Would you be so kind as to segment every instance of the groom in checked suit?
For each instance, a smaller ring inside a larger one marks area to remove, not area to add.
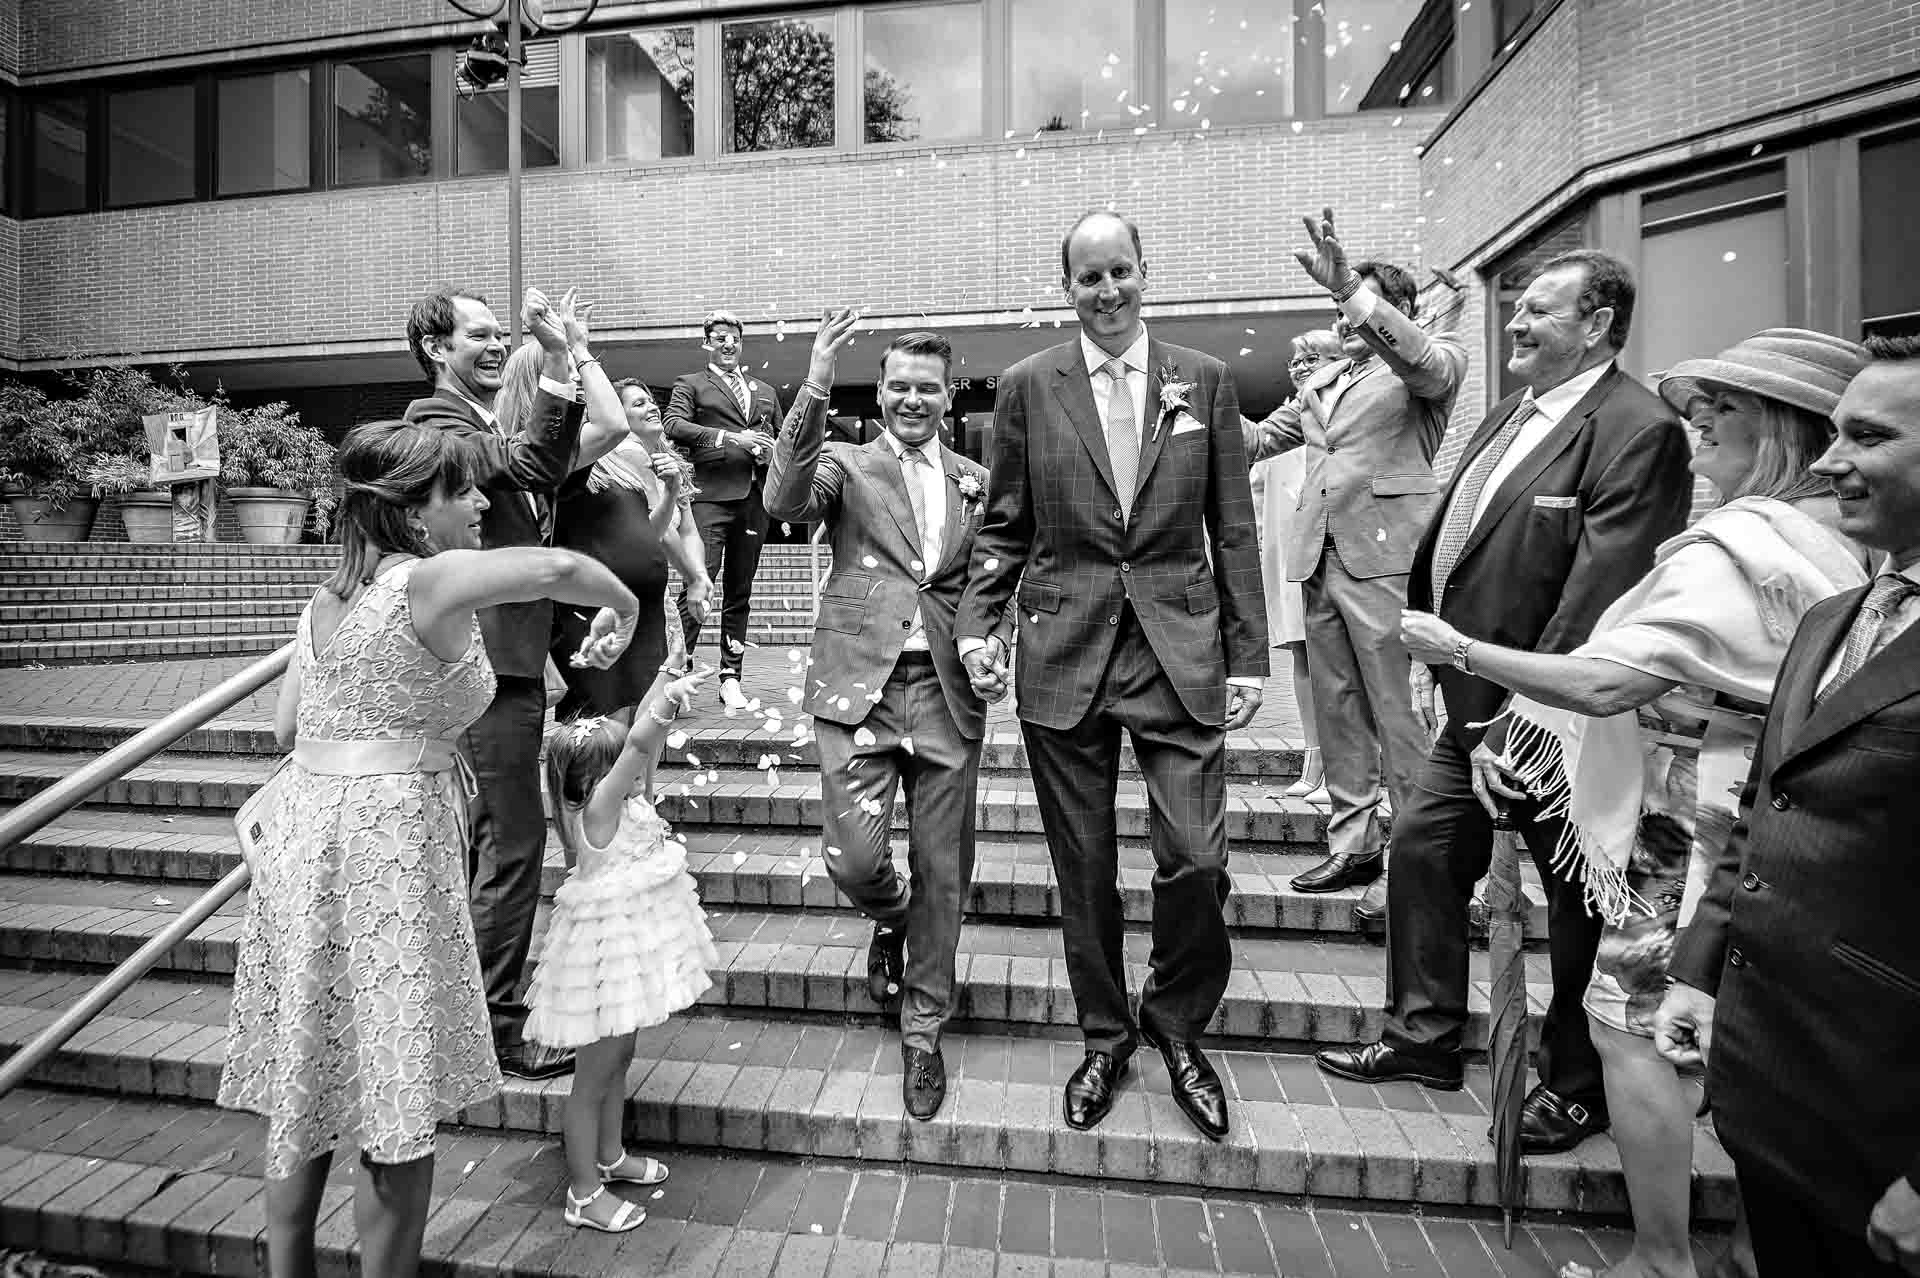
[[[1869,338],[1870,362],[1847,387],[1834,414],[1837,436],[1812,471],[1830,479],[1840,503],[1840,531],[1891,557],[1874,581],[1809,609],[1787,654],[1734,826],[1691,923],[1681,932],[1670,964],[1672,985],[1654,1023],[1658,1050],[1679,1066],[1707,1063],[1716,1128],[1735,1165],[1761,1278],[1852,1278],[1920,1274],[1920,966],[1920,866],[1913,833],[1920,823],[1920,499],[1920,338]]]
[[[773,450],[766,491],[767,510],[778,520],[826,522],[833,570],[822,590],[803,707],[814,719],[820,757],[825,861],[834,884],[876,924],[869,955],[869,995],[884,1006],[900,995],[904,1103],[909,1114],[924,1121],[938,1113],[947,1087],[939,1035],[954,1006],[957,944],[974,861],[978,763],[985,726],[985,704],[963,670],[951,638],[985,490],[985,470],[941,444],[937,431],[950,401],[951,347],[944,337],[924,331],[895,338],[883,353],[877,392],[885,433],[865,445],[823,441],[835,360],[859,316],[855,310],[829,311],[816,337],[806,378]],[[905,786],[911,887],[896,871],[890,847],[895,786]],[[996,622],[995,633],[1004,644],[1012,627]]]
[[[1683,528],[1692,492],[1687,438],[1662,401],[1613,364],[1627,337],[1636,292],[1627,265],[1602,253],[1576,250],[1549,261],[1528,285],[1505,328],[1514,344],[1509,366],[1527,388],[1497,405],[1471,438],[1412,563],[1408,607],[1436,613],[1463,632],[1523,650],[1563,654],[1583,642],[1604,609],[1651,568],[1655,547]],[[1464,647],[1437,672],[1448,718],[1417,778],[1413,802],[1396,815],[1387,898],[1389,969],[1387,1018],[1381,1042],[1318,1053],[1322,1070],[1369,1084],[1402,1079],[1449,1091],[1462,1086],[1462,1035],[1468,1020],[1468,906],[1473,887],[1490,866],[1493,810],[1502,801],[1513,804],[1547,893],[1553,995],[1536,1057],[1541,1081],[1524,1102],[1520,1134],[1524,1153],[1563,1150],[1610,1125],[1599,1062],[1582,1004],[1602,925],[1585,907],[1582,886],[1551,869],[1564,822],[1534,818],[1527,796],[1498,768],[1505,726],[1488,727],[1510,699],[1506,690],[1474,675]]]
[[[722,594],[718,694],[728,709],[743,710],[748,700],[740,687],[753,584],[767,526],[767,512],[763,505],[762,476],[769,460],[779,417],[779,402],[771,385],[747,374],[742,367],[743,329],[737,316],[716,310],[703,323],[705,348],[713,356],[706,369],[677,378],[663,418],[667,436],[690,453],[696,494],[691,509],[705,549],[707,575]],[[701,629],[701,615],[689,606],[684,582],[677,602],[689,660]]]
[[[1218,359],[1151,340],[1139,315],[1147,276],[1137,228],[1119,216],[1101,211],[1083,216],[1062,242],[1063,286],[1082,323],[1079,338],[1019,362],[998,383],[989,499],[958,621],[959,649],[977,686],[995,688],[1005,681],[1005,644],[992,633],[1009,601],[1018,614],[1018,710],[1059,890],[1066,962],[1087,1053],[1065,1088],[1065,1119],[1075,1129],[1091,1128],[1107,1114],[1140,1036],[1161,1050],[1182,1112],[1209,1138],[1221,1139],[1229,1122],[1223,1088],[1197,1043],[1225,991],[1232,955],[1222,909],[1227,896],[1225,740],[1257,711],[1268,660],[1265,612],[1240,414],[1230,376]],[[1154,914],[1150,971],[1135,1016],[1128,1002],[1117,866],[1116,798],[1121,729],[1130,732],[1151,804]]]

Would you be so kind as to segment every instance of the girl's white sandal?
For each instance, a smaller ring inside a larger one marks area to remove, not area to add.
[[[624,1233],[638,1228],[646,1221],[646,1210],[638,1204],[624,1200],[607,1223],[603,1224],[585,1215],[585,1209],[607,1192],[604,1185],[583,1199],[577,1198],[569,1187],[566,1191],[566,1207],[562,1216],[569,1225],[579,1228],[587,1228],[610,1233]]]
[[[623,1152],[622,1158],[610,1163],[595,1163],[603,1183],[630,1183],[645,1186],[657,1185],[668,1179],[669,1171],[667,1165],[647,1156],[636,1156]],[[617,1175],[615,1171],[636,1157],[643,1163],[644,1169],[640,1176]]]

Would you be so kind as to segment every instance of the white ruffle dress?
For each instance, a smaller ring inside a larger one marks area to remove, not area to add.
[[[525,996],[529,1014],[524,1033],[529,1040],[557,1048],[575,1048],[658,1024],[695,1003],[710,986],[718,957],[684,849],[644,797],[636,793],[626,802],[619,829],[605,848],[594,848],[585,837],[581,810],[559,810],[565,840],[578,851],[578,863],[557,891],[542,952]]]

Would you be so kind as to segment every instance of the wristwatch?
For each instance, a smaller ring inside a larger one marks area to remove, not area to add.
[[[1452,649],[1450,663],[1454,668],[1465,674],[1472,674],[1469,664],[1468,653],[1475,640],[1462,636]]]

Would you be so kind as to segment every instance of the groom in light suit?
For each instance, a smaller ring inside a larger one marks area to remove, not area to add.
[[[868,964],[868,993],[883,1006],[899,995],[905,1108],[917,1120],[935,1116],[947,1085],[939,1035],[955,1003],[956,953],[974,859],[978,763],[985,727],[985,703],[969,682],[952,641],[954,616],[968,573],[973,533],[981,516],[985,471],[939,442],[938,429],[949,403],[951,348],[945,338],[929,332],[904,333],[884,350],[877,392],[885,431],[866,446],[823,441],[836,353],[852,333],[857,311],[830,311],[814,343],[808,373],[773,449],[765,505],[776,520],[826,523],[834,568],[822,590],[803,707],[814,719],[820,758],[826,867],[839,890],[876,923]],[[895,787],[903,785],[908,805],[910,886],[896,871],[890,845]],[[1011,626],[995,622],[997,641],[1006,643]]]
[[[1088,1053],[1065,1087],[1065,1119],[1078,1130],[1093,1127],[1107,1114],[1140,1036],[1162,1051],[1180,1108],[1206,1137],[1222,1139],[1230,1121],[1220,1081],[1197,1044],[1225,990],[1232,956],[1222,909],[1227,896],[1225,740],[1257,711],[1267,664],[1265,609],[1239,408],[1230,376],[1217,358],[1149,339],[1140,314],[1147,274],[1137,229],[1122,217],[1099,211],[1080,218],[1062,244],[1063,288],[1082,322],[1078,338],[1015,364],[997,386],[989,499],[958,621],[959,648],[977,687],[1004,682],[1006,648],[992,630],[1018,589],[1018,709],[1060,894],[1066,964]],[[1155,876],[1151,969],[1134,1016],[1127,993],[1117,869],[1116,799],[1121,729],[1129,731],[1149,795]]]

